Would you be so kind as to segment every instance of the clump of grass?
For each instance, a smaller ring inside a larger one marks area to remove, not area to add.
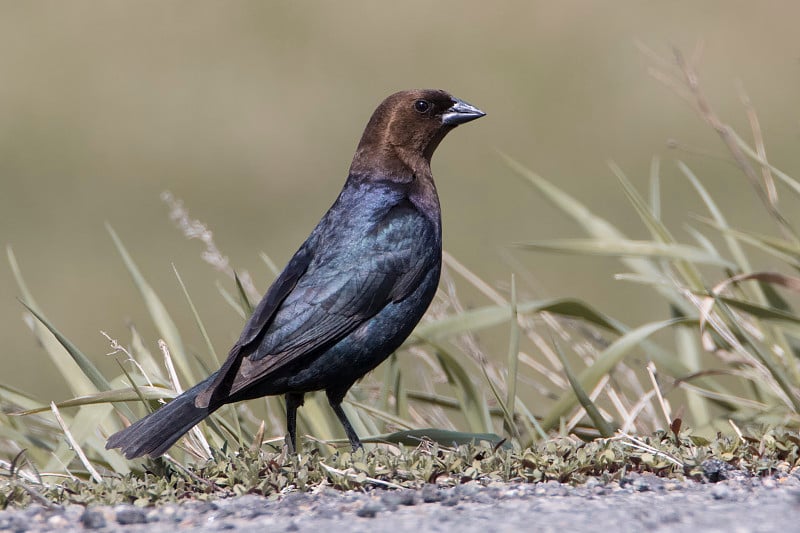
[[[189,351],[167,308],[112,228],[110,235],[157,329],[159,339],[145,339],[132,326],[124,342],[108,335],[120,372],[108,378],[48,319],[27,287],[11,248],[7,255],[30,316],[29,325],[75,397],[59,403],[43,402],[23,392],[0,384],[0,473],[4,473],[0,503],[21,503],[31,499],[152,503],[196,493],[210,497],[253,491],[268,495],[327,484],[339,487],[402,486],[430,481],[478,479],[579,481],[592,473],[611,476],[631,468],[691,476],[701,456],[717,456],[757,473],[775,468],[778,462],[797,465],[797,445],[785,432],[745,438],[747,427],[800,427],[800,378],[798,337],[800,318],[781,291],[798,291],[800,279],[787,273],[754,271],[747,251],[753,248],[790,273],[800,267],[800,240],[779,205],[780,194],[800,195],[800,183],[768,162],[756,113],[744,98],[754,140],[752,147],[716,115],[703,92],[693,65],[677,53],[673,63],[654,56],[653,76],[674,89],[723,140],[732,161],[756,191],[778,235],[755,234],[734,226],[686,163],[674,161],[709,212],[688,222],[692,243],[679,242],[660,216],[660,161],[652,161],[649,195],[642,195],[615,163],[610,167],[651,238],[634,241],[579,200],[505,155],[509,167],[584,229],[589,237],[522,243],[524,250],[618,257],[626,272],[617,278],[647,286],[669,317],[652,323],[628,325],[574,297],[531,299],[513,277],[505,294],[484,281],[447,253],[442,287],[427,316],[401,350],[350,392],[344,407],[357,432],[374,445],[364,454],[341,453],[336,446],[346,442],[322,398],[311,394],[300,413],[299,432],[311,435],[300,458],[261,450],[265,443],[279,448],[285,426],[282,398],[272,398],[226,407],[187,436],[165,461],[129,462],[103,446],[108,435],[178,394],[184,384],[193,383],[222,361],[189,292],[175,271],[204,349],[202,354]],[[179,200],[169,195],[164,197],[181,232],[204,243],[203,259],[230,279],[216,287],[231,311],[245,319],[258,295],[250,276],[237,274],[205,225],[191,218]],[[477,333],[488,329],[508,331],[507,349],[494,356],[477,340]],[[485,297],[485,305],[466,309],[458,295],[464,287]],[[640,441],[611,438],[632,433],[656,436]],[[699,441],[721,431],[736,437]],[[604,438],[587,445],[575,439]],[[276,266],[262,253],[268,271]],[[768,442],[775,450],[764,455]]]

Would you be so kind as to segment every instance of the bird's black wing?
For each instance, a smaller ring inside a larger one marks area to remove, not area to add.
[[[231,374],[231,370],[237,367],[240,362],[242,351],[247,352],[249,345],[258,340],[261,334],[266,331],[270,322],[283,301],[289,295],[308,268],[314,255],[314,238],[313,234],[295,254],[287,265],[270,287],[249,318],[238,340],[230,351],[228,357],[216,375],[203,392],[199,393],[195,401],[196,407],[208,407],[214,394],[219,390],[222,383]]]
[[[437,264],[440,247],[434,224],[411,206],[398,206],[387,214],[382,221],[350,246],[343,246],[338,249],[328,249],[327,257],[312,263],[280,305],[256,347],[242,358],[230,390],[231,395],[249,386],[287,364],[317,353],[328,348],[358,328],[390,303],[402,300],[416,289],[429,270]]]

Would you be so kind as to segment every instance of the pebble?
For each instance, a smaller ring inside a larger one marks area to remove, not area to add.
[[[380,503],[373,501],[367,501],[364,505],[356,511],[357,516],[362,517],[369,518],[373,518],[381,511],[385,509]]]
[[[48,517],[46,522],[48,527],[55,529],[61,529],[66,527],[69,523],[67,519],[63,515],[58,514]]]
[[[427,484],[422,488],[421,495],[423,502],[428,503],[440,502],[442,498],[442,494],[439,488],[435,485],[431,484]]]
[[[728,499],[732,496],[732,492],[730,488],[726,485],[722,484],[717,484],[712,488],[711,493],[712,497],[716,500]]]
[[[97,529],[104,528],[107,523],[104,515],[101,511],[95,510],[91,508],[87,508],[79,519],[86,529]]]
[[[417,491],[410,489],[399,491],[399,504],[405,506],[413,506],[417,504]]]
[[[122,505],[115,508],[116,518],[117,523],[122,525],[139,524],[147,523],[147,514],[145,510],[131,505]]]

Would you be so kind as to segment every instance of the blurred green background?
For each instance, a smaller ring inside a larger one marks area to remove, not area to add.
[[[500,252],[513,242],[583,235],[505,167],[496,150],[504,152],[567,189],[636,238],[646,236],[605,161],[613,157],[644,192],[651,157],[663,157],[665,220],[673,223],[702,208],[671,160],[685,158],[740,227],[762,231],[757,198],[730,163],[667,149],[672,138],[703,151],[725,154],[718,139],[675,94],[647,75],[652,61],[637,49],[637,40],[669,57],[672,45],[690,53],[700,39],[706,44],[699,73],[717,111],[744,133],[748,131],[735,83],[740,79],[759,111],[772,163],[798,175],[800,48],[796,27],[800,12],[797,1],[625,1],[613,2],[469,2],[53,1],[0,2],[0,243],[12,246],[28,283],[47,316],[103,368],[112,368],[100,329],[127,343],[130,320],[151,340],[157,335],[103,224],[113,225],[179,325],[190,348],[203,346],[170,264],[180,270],[220,354],[236,339],[242,324],[221,298],[213,282],[231,283],[200,260],[201,243],[186,240],[174,227],[158,194],[169,189],[214,230],[216,242],[237,268],[249,270],[262,292],[272,277],[257,255],[264,250],[282,266],[309,232],[340,189],[360,133],[375,105],[390,92],[411,87],[441,87],[487,111],[488,117],[452,133],[437,152],[433,166],[443,206],[446,249],[490,283],[506,287],[512,270]],[[517,252],[512,253],[534,276],[519,292],[529,297],[577,296],[634,325],[667,315],[664,307],[649,306],[648,289],[610,279],[621,267],[614,261]],[[27,329],[7,261],[0,263],[0,380],[48,399],[64,399],[67,390]]]

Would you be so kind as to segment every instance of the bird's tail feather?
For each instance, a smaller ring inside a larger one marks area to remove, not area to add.
[[[129,459],[146,455],[157,457],[162,455],[182,436],[194,426],[217,410],[221,405],[210,405],[206,407],[195,407],[195,398],[208,386],[209,378],[183,393],[161,408],[111,436],[106,445],[106,449],[121,448],[122,453]]]

